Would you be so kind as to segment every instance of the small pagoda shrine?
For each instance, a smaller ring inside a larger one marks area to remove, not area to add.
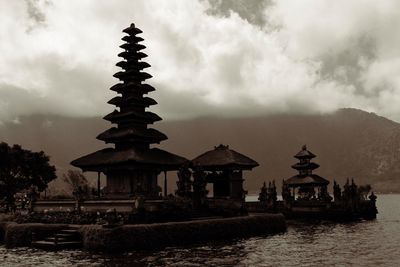
[[[192,160],[192,166],[194,173],[195,180],[199,173],[203,173],[205,178],[206,183],[213,183],[213,198],[226,198],[239,200],[243,200],[246,192],[243,188],[243,170],[251,170],[255,167],[260,166],[257,162],[248,157],[229,148],[229,146],[225,146],[221,144],[213,149],[204,153]]]
[[[294,157],[300,161],[291,167],[299,172],[298,174],[282,182],[282,200],[278,200],[274,181],[268,183],[268,188],[265,182],[260,189],[258,201],[252,201],[246,202],[246,207],[248,212],[282,212],[286,218],[296,219],[297,218],[304,219],[308,218],[313,219],[323,219],[337,221],[349,221],[362,219],[375,219],[377,214],[376,201],[376,196],[373,192],[369,195],[371,188],[369,185],[361,186],[357,186],[352,179],[351,184],[348,179],[342,191],[338,183],[334,182],[333,189],[334,200],[329,194],[327,188],[330,181],[312,172],[320,166],[310,160],[317,157],[304,146]]]
[[[316,163],[310,161],[317,156],[312,153],[307,148],[305,144],[302,148],[294,157],[300,161],[292,166],[291,167],[299,172],[298,174],[294,176],[283,182],[284,191],[283,194],[290,195],[290,189],[293,189],[293,195],[284,197],[296,199],[296,188],[298,188],[298,200],[331,200],[327,190],[327,188],[329,181],[323,178],[316,174],[313,174],[313,170],[317,169],[320,166]],[[316,194],[315,187],[318,191],[318,194]]]
[[[160,188],[157,183],[157,176],[164,171],[166,184],[166,172],[176,170],[185,163],[187,159],[157,148],[151,148],[151,144],[158,144],[162,141],[167,139],[166,135],[148,126],[162,119],[158,115],[145,109],[158,103],[155,100],[144,95],[156,90],[150,85],[144,82],[153,76],[143,71],[151,65],[141,60],[148,56],[141,51],[146,47],[139,43],[144,40],[138,35],[143,32],[132,24],[122,32],[128,34],[121,39],[126,42],[120,46],[124,51],[117,55],[124,59],[115,65],[124,69],[113,75],[121,81],[109,89],[119,94],[107,103],[117,106],[115,110],[103,118],[116,125],[97,136],[98,139],[108,143],[114,144],[114,148],[106,148],[79,158],[71,162],[72,165],[80,168],[84,171],[93,171],[98,173],[98,192],[100,192],[100,173],[105,173],[107,185],[103,196],[108,198],[123,199],[140,196],[146,199],[158,198],[160,194]]]

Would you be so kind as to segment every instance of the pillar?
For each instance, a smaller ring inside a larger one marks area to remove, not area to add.
[[[164,171],[164,196],[167,197],[167,171]]]
[[[97,197],[100,198],[100,174],[102,173],[98,172],[97,183]]]

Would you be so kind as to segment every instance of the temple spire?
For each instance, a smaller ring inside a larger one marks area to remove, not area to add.
[[[147,110],[151,106],[157,104],[155,100],[145,95],[155,90],[152,86],[145,82],[153,76],[143,70],[151,66],[142,60],[148,56],[142,51],[146,48],[141,43],[143,38],[136,36],[143,32],[132,24],[122,32],[128,34],[121,39],[125,42],[120,46],[124,51],[118,54],[123,60],[115,64],[122,69],[113,76],[121,81],[109,89],[119,94],[107,102],[117,108],[103,118],[116,125],[98,135],[97,139],[115,145],[81,157],[71,162],[72,165],[80,168],[85,171],[103,172],[106,176],[107,187],[104,196],[108,198],[129,198],[136,197],[159,198],[159,189],[157,177],[160,172],[179,170],[182,165],[187,163],[187,159],[155,147],[151,148],[150,145],[159,143],[167,139],[166,135],[155,129],[149,128],[149,125],[161,120],[158,115]]]
[[[312,162],[311,161],[312,158],[316,157],[313,153],[308,150],[307,149],[306,145],[303,145],[301,151],[298,152],[294,157],[298,159],[300,161],[292,166],[292,168],[297,170],[299,171],[299,175],[302,176],[311,175],[313,170],[318,168],[320,166],[316,163]]]
[[[144,95],[154,90],[154,88],[144,82],[152,76],[143,70],[151,66],[142,59],[148,56],[141,51],[147,47],[139,43],[144,40],[136,35],[143,32],[132,24],[122,31],[128,34],[121,39],[126,42],[119,47],[125,50],[117,55],[124,59],[115,65],[123,69],[113,75],[121,81],[109,89],[116,91],[119,95],[111,99],[108,103],[116,106],[115,110],[103,118],[118,126],[107,130],[97,136],[98,139],[109,143],[114,143],[116,148],[149,148],[150,144],[158,143],[167,139],[166,135],[154,129],[148,128],[149,124],[162,120],[157,114],[147,111],[150,106],[158,104],[155,100]]]

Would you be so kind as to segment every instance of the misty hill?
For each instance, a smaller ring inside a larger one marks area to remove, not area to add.
[[[400,192],[400,124],[374,114],[354,109],[342,109],[333,114],[317,115],[273,115],[264,117],[227,119],[219,118],[203,118],[185,121],[169,121],[155,124],[155,127],[168,135],[169,139],[161,144],[160,147],[191,159],[221,143],[229,144],[231,148],[259,161],[260,166],[252,171],[245,173],[247,179],[246,186],[251,192],[256,193],[264,180],[276,179],[278,182],[295,174],[295,170],[289,167],[297,161],[292,157],[305,144],[318,157],[314,160],[322,166],[315,172],[332,181],[336,178],[342,185],[347,177],[354,177],[357,183],[371,183],[375,190],[386,192]],[[54,116],[30,116],[21,118],[18,123],[6,123],[0,127],[0,139],[9,143],[18,143],[29,149],[43,150],[50,155],[60,174],[71,168],[70,161],[86,153],[105,147],[104,143],[95,139],[96,136],[111,125],[100,118],[70,118]]]

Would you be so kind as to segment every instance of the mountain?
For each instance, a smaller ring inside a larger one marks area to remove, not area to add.
[[[282,179],[288,178],[296,173],[290,166],[297,161],[292,156],[300,150],[302,145],[307,144],[308,149],[318,156],[313,160],[321,165],[315,172],[331,181],[335,180],[343,185],[347,177],[354,178],[357,184],[369,183],[378,192],[400,192],[400,124],[375,114],[353,109],[342,109],[334,113],[319,115],[295,115],[291,114],[246,118],[201,118],[184,121],[169,121],[157,123],[154,127],[168,135],[169,139],[161,144],[160,147],[191,159],[219,144],[228,144],[231,148],[256,160],[261,165],[252,171],[245,173],[246,181],[245,186],[252,193],[257,193],[263,181],[275,179],[279,186]],[[17,143],[28,149],[45,151],[57,167],[59,176],[71,167],[68,162],[78,157],[104,147],[104,143],[95,139],[98,133],[109,127],[108,123],[100,118],[67,118],[67,117],[35,115],[22,118],[17,122],[0,125],[0,140],[13,144]],[[62,183],[56,182],[53,187],[63,187]],[[169,183],[171,193],[175,182]]]

